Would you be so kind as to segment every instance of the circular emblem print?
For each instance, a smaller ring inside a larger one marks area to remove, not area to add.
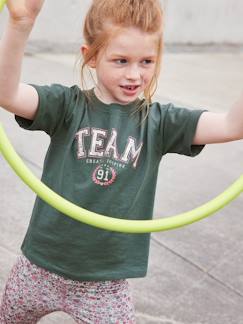
[[[100,165],[95,169],[93,173],[92,178],[94,182],[95,183],[102,186],[108,186],[112,184],[115,181],[116,177],[116,171],[112,167],[105,165]]]

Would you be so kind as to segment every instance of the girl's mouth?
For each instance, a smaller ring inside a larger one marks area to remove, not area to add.
[[[140,86],[138,85],[128,85],[126,86],[121,86],[122,90],[123,88],[123,93],[126,95],[130,96],[134,96],[137,92],[137,90],[138,90]]]
[[[139,86],[140,85],[127,85],[125,86],[121,86],[122,88],[128,90],[132,91],[137,89]]]

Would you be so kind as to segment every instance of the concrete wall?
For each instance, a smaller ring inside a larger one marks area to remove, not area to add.
[[[243,44],[243,0],[161,0],[165,9],[165,39],[167,43],[175,43],[184,44],[188,43],[199,44],[219,43],[236,44]],[[82,24],[83,18],[91,0],[67,0],[63,1],[57,0],[46,1],[37,23],[31,36],[30,43],[34,46],[40,46],[44,43],[51,48],[55,47],[59,47],[63,50],[69,50],[72,44],[80,43],[82,38]],[[0,32],[1,34],[7,16],[6,10],[0,17]]]
[[[166,17],[166,38],[167,42],[176,43],[194,43],[198,44],[207,43],[216,43],[243,44],[243,0],[166,0],[164,1]]]

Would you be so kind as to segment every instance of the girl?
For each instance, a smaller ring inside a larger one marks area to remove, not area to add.
[[[26,42],[44,1],[40,0],[8,0],[9,20],[1,42],[0,55],[0,106],[14,114],[20,126],[29,130],[42,130],[50,135],[51,141],[45,160],[42,180],[55,191],[76,204],[92,211],[114,217],[136,219],[151,219],[158,167],[163,155],[173,152],[190,156],[198,155],[205,144],[231,141],[243,138],[243,97],[225,114],[196,111],[150,102],[155,90],[161,63],[163,14],[158,0],[94,0],[87,15],[84,26],[85,43],[81,48],[84,60],[81,71],[83,76],[85,67],[95,70],[97,79],[94,89],[82,90],[77,86],[65,87],[59,84],[48,86],[27,85],[20,82],[21,66]],[[135,323],[135,314],[126,278],[142,277],[146,275],[150,236],[114,233],[94,228],[66,217],[37,198],[28,230],[22,246],[22,254],[18,259],[7,282],[0,309],[0,324],[34,324],[45,315],[54,311],[61,310],[71,315],[77,323]]]

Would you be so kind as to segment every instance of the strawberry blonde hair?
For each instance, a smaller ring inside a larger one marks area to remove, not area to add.
[[[152,35],[158,34],[158,56],[156,64],[155,72],[150,84],[144,92],[145,104],[148,107],[156,90],[161,66],[162,53],[163,47],[163,36],[162,32],[163,20],[163,12],[159,0],[93,0],[85,19],[83,33],[85,42],[89,46],[89,50],[83,59],[81,70],[81,77],[82,85],[84,85],[84,72],[85,68],[92,59],[96,57],[100,50],[105,48],[109,42],[122,28],[133,27],[137,28],[144,32],[149,33]]]

